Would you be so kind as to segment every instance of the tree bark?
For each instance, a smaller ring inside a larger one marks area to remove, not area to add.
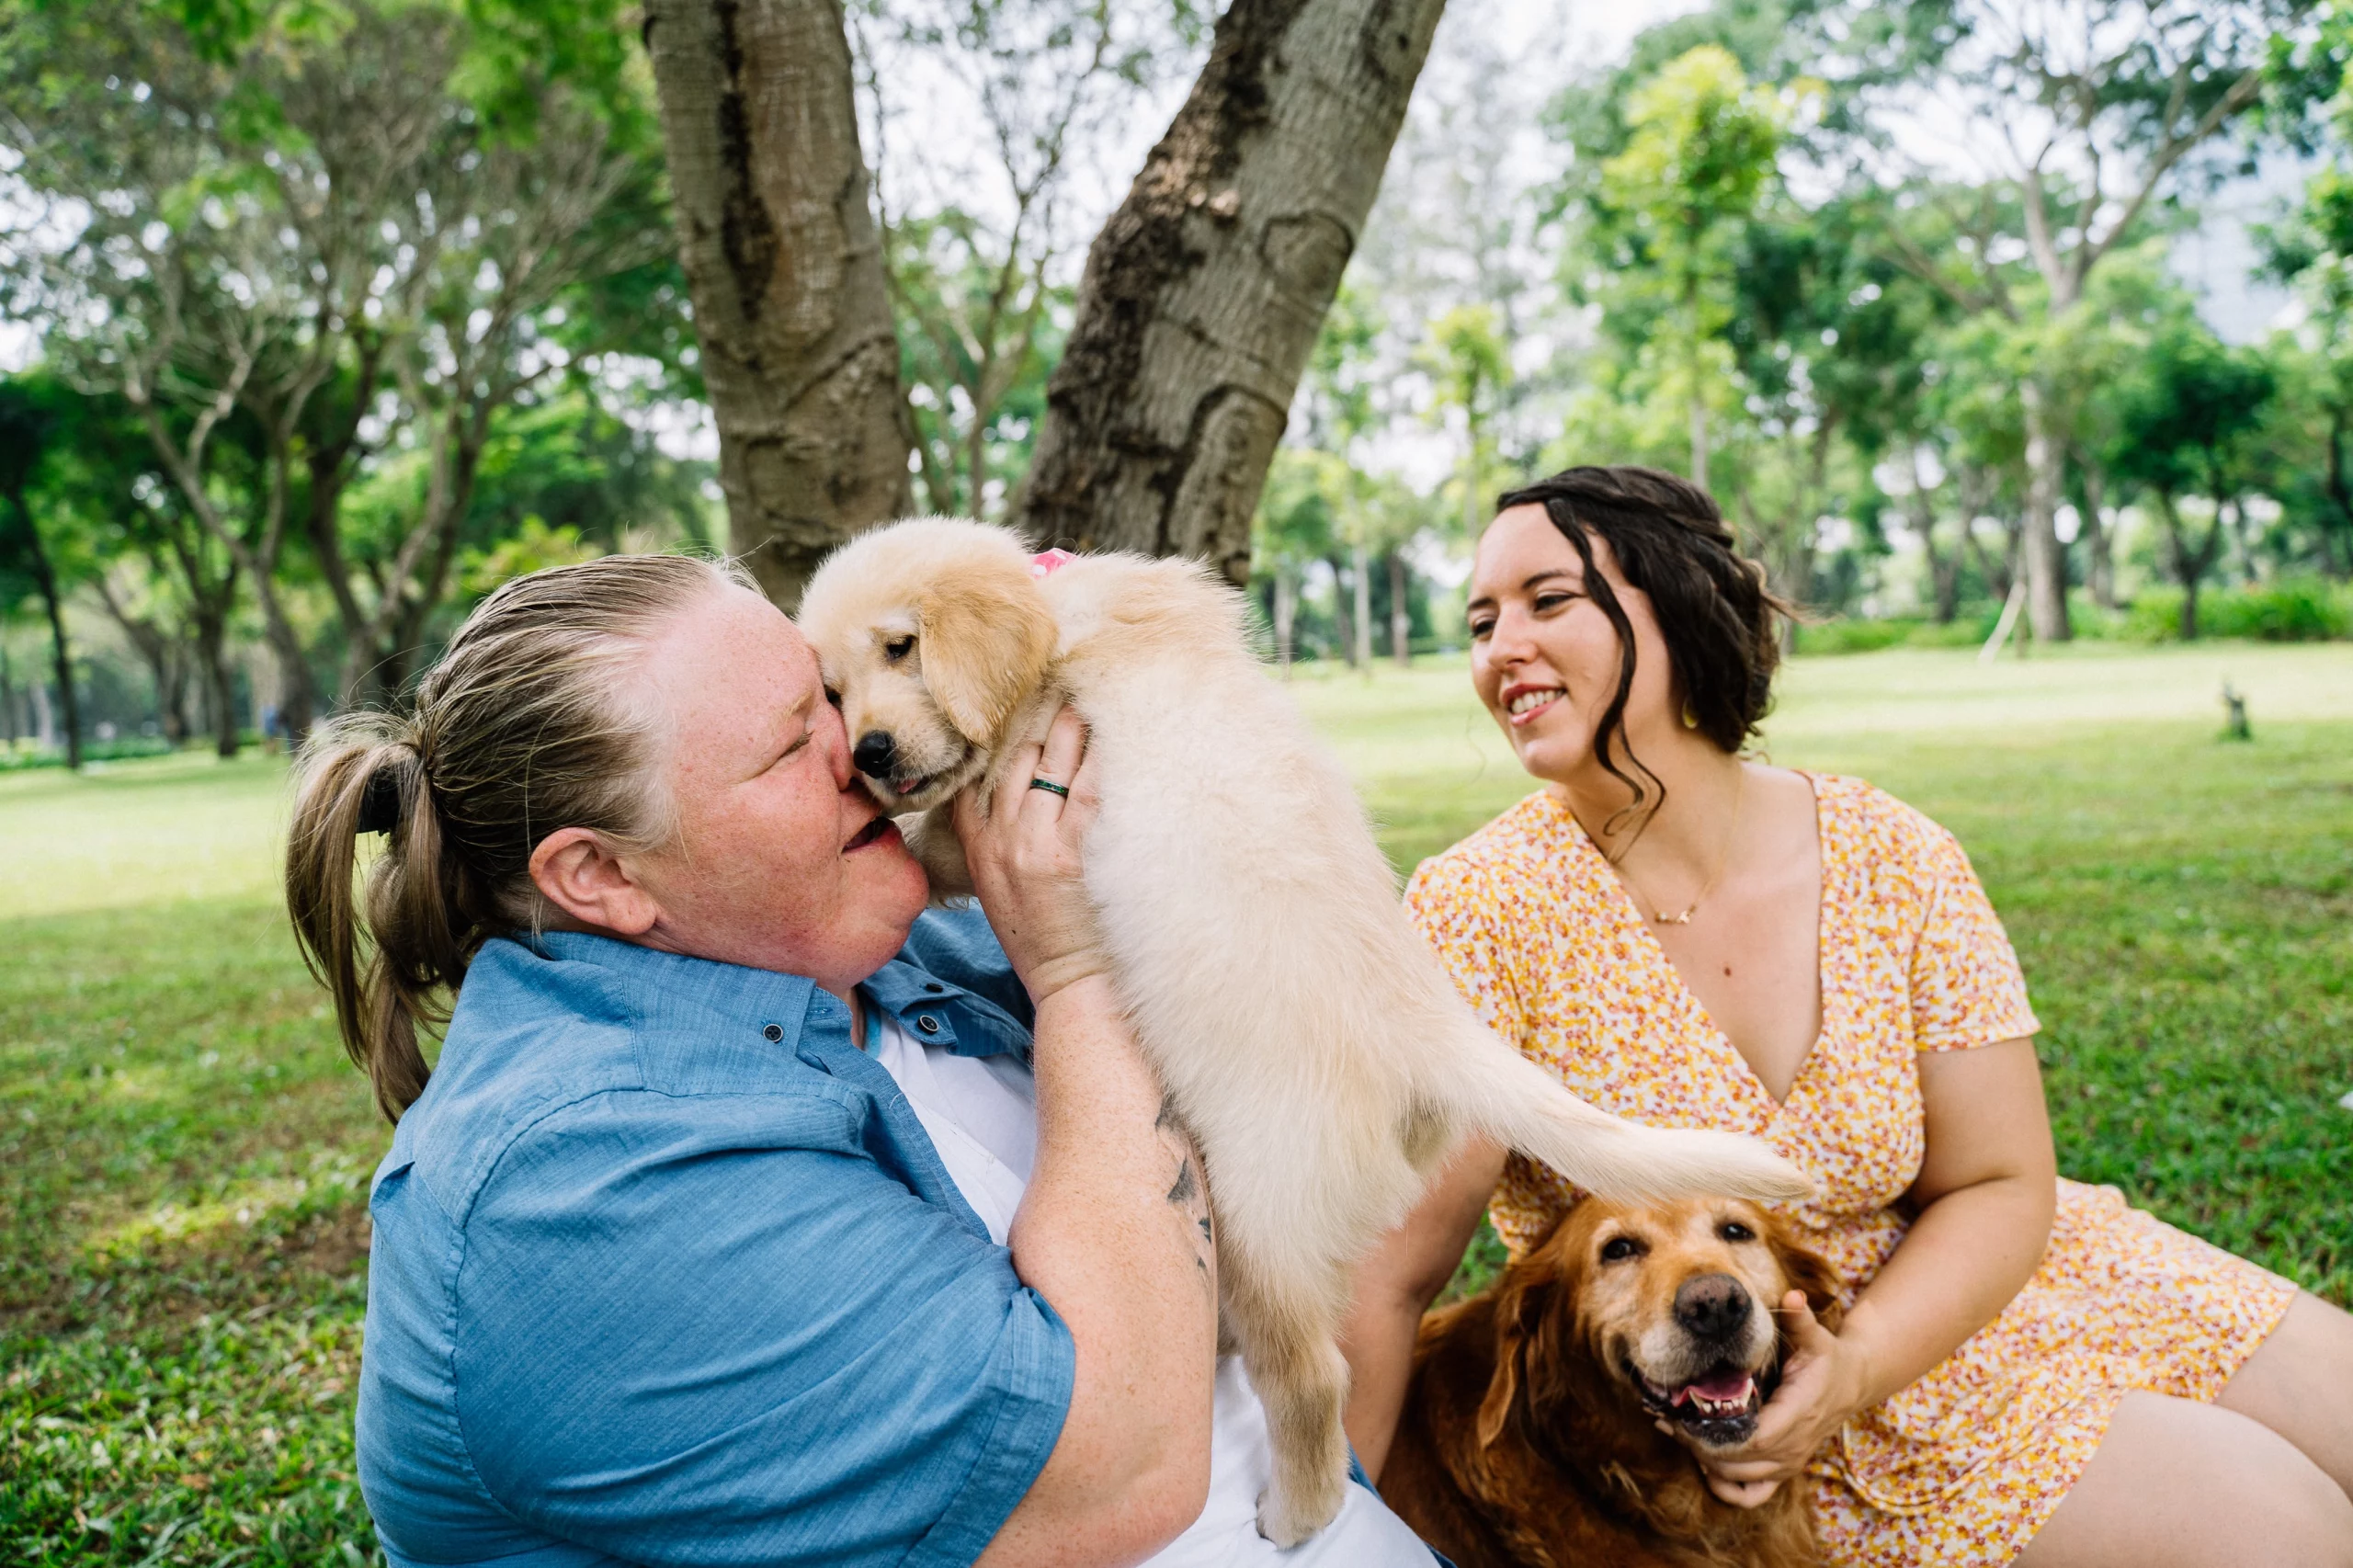
[[[2113,531],[2106,506],[2108,488],[2104,470],[2087,457],[2081,457],[2083,499],[2081,534],[2086,548],[2086,585],[2094,604],[2105,611],[2118,608],[2114,589]]]
[[[1959,548],[1949,553],[1940,549],[1934,534],[1937,519],[1933,493],[1926,482],[1920,448],[1915,445],[1911,451],[1912,487],[1909,499],[1912,525],[1920,537],[1925,562],[1929,573],[1934,619],[1938,625],[1949,625],[1957,616],[1960,559]]]
[[[1351,668],[1356,665],[1358,642],[1351,606],[1351,595],[1346,557],[1336,553],[1327,559],[1333,576],[1333,602],[1336,652]]]
[[[703,370],[722,442],[720,480],[728,502],[732,543],[773,600],[790,609],[821,558],[847,536],[912,509],[908,460],[912,441],[898,374],[899,352],[858,131],[850,57],[840,0],[647,0],[643,33],[655,74],[684,269],[688,274]]]
[[[14,672],[4,642],[0,642],[0,742],[5,744],[7,754],[14,754],[20,732],[17,690],[14,679]]]
[[[1296,606],[1296,589],[1290,567],[1278,562],[1274,572],[1272,624],[1277,653],[1280,667],[1288,675],[1293,661],[1293,648]]]
[[[25,540],[26,557],[43,603],[51,633],[54,677],[58,687],[68,769],[78,771],[83,764],[78,700],[71,663],[70,645],[62,615],[62,601],[53,566],[21,492],[10,494],[8,500]]]
[[[1352,640],[1351,666],[1370,673],[1372,647],[1370,583],[1370,564],[1368,551],[1361,544],[1351,549]]]
[[[1238,584],[1247,581],[1251,518],[1302,371],[1372,202],[1445,0],[1234,0],[1217,25],[1210,61],[1121,204],[1092,244],[1065,352],[1048,386],[1048,411],[1011,519],[1044,545],[1201,557]]]
[[[185,696],[187,680],[186,650],[179,637],[157,619],[137,615],[103,572],[95,582],[103,605],[150,671],[161,728],[166,743],[176,751],[186,739],[188,731]]]
[[[2045,391],[2029,374],[2019,385],[2026,435],[2025,460],[2028,478],[2022,552],[2028,588],[2027,611],[2033,636],[2040,642],[2064,642],[2073,635],[2066,605],[2065,554],[2056,536],[2055,514],[2062,487],[2063,444],[2051,433],[2052,414]]]
[[[1393,549],[1386,553],[1390,592],[1390,634],[1392,657],[1401,669],[1411,668],[1411,623],[1408,605],[1409,574],[1401,550]]]

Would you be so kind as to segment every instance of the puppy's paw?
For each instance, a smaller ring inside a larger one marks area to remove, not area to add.
[[[1260,1535],[1279,1549],[1287,1550],[1304,1542],[1332,1522],[1344,1500],[1345,1479],[1313,1486],[1312,1494],[1293,1495],[1279,1483],[1269,1487],[1258,1499],[1256,1521]]]

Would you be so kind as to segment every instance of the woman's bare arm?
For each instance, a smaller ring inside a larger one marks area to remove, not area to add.
[[[1475,1136],[1456,1152],[1415,1210],[1358,1267],[1352,1306],[1340,1342],[1350,1369],[1350,1390],[1344,1422],[1348,1438],[1366,1471],[1378,1481],[1404,1404],[1421,1315],[1452,1277],[1502,1172],[1505,1150]]]
[[[1060,1313],[1075,1345],[1075,1378],[1062,1432],[1045,1465],[980,1561],[988,1568],[1107,1568],[1141,1560],[1179,1534],[1201,1512],[1208,1488],[1216,1335],[1216,1284],[1206,1195],[1191,1142],[1163,1116],[1161,1092],[1102,971],[1080,873],[1079,846],[1096,808],[1092,774],[1080,761],[1084,730],[1066,710],[1042,748],[1025,748],[1005,769],[990,819],[961,809],[958,824],[984,910],[1034,1001],[1038,1140],[1032,1175],[1009,1235],[1015,1271]],[[1069,782],[1069,801],[1026,787],[1033,776]]]
[[[1733,1502],[1760,1503],[1779,1482],[1798,1474],[1817,1447],[1851,1415],[1896,1393],[1927,1372],[2006,1307],[2040,1265],[2055,1208],[2055,1161],[2032,1041],[2017,1039],[1976,1050],[1923,1054],[1916,1060],[1926,1115],[1926,1157],[1909,1196],[1918,1213],[1907,1234],[1833,1335],[1802,1308],[1784,1312],[1796,1347],[1787,1374],[1745,1448],[1707,1464],[1720,1494]]]

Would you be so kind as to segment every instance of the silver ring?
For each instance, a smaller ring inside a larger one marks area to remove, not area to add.
[[[1033,778],[1029,783],[1029,788],[1048,791],[1059,797],[1066,799],[1070,796],[1069,787],[1040,778]]]

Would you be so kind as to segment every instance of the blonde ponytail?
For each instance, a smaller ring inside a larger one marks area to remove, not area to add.
[[[749,581],[733,567],[680,556],[610,556],[514,579],[476,608],[420,686],[410,714],[351,713],[314,729],[298,761],[286,869],[288,909],[307,965],[331,995],[346,1051],[371,1081],[379,1108],[394,1122],[423,1092],[430,1074],[418,1036],[441,1030],[472,958],[493,937],[536,923],[541,909],[527,869],[537,842],[563,826],[590,827],[623,848],[648,848],[664,835],[654,742],[658,721],[630,680],[646,645],[680,614],[711,593]],[[361,835],[382,834],[386,843],[355,896]]]

